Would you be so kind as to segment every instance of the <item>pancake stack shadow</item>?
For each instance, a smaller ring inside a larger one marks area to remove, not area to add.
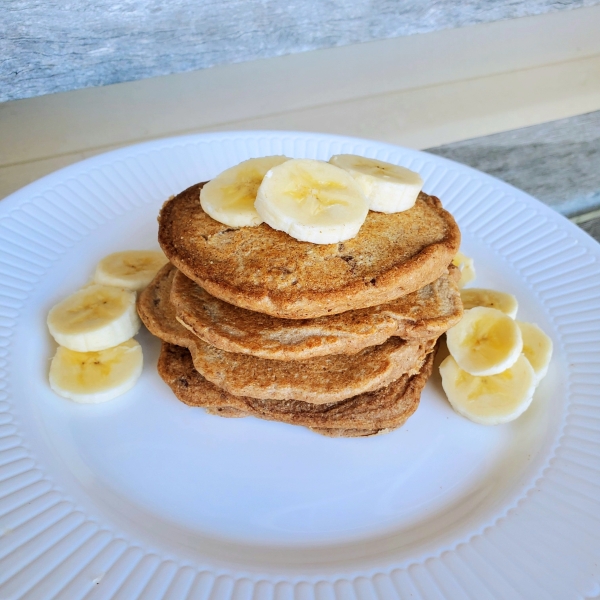
[[[386,433],[401,426],[418,408],[421,392],[431,372],[438,338],[463,315],[458,285],[459,271],[449,264],[461,241],[457,225],[438,200],[422,193],[413,209],[390,215],[370,212],[357,237],[340,244],[318,245],[298,241],[264,224],[255,227],[231,228],[215,221],[203,212],[199,200],[200,183],[166,202],[159,217],[159,242],[170,261],[139,296],[137,309],[146,327],[163,342],[158,364],[158,372],[180,401],[223,417],[251,416],[303,426],[326,436],[358,437]]]

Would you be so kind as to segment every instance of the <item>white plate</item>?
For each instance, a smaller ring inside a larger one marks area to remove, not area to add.
[[[600,246],[560,216],[522,192],[472,169],[423,153],[369,141],[307,133],[245,132],[208,134],[154,141],[102,155],[58,171],[0,202],[0,598],[77,598],[245,600],[365,600],[401,598],[576,598],[597,594],[600,564]],[[465,253],[475,258],[479,284],[513,292],[520,300],[519,319],[537,322],[554,339],[555,351],[550,370],[526,415],[510,425],[489,428],[476,425],[456,415],[444,399],[437,376],[427,384],[418,412],[396,433],[368,439],[327,439],[302,428],[252,419],[220,419],[178,402],[155,372],[159,342],[141,333],[146,362],[141,380],[129,394],[101,406],[80,406],[52,395],[47,382],[48,361],[55,349],[44,324],[49,307],[87,281],[99,257],[120,249],[156,247],[157,211],[169,196],[248,157],[273,154],[324,159],[341,152],[373,156],[415,169],[424,176],[426,192],[438,195],[460,223]]]

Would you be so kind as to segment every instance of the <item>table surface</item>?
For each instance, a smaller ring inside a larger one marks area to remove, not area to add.
[[[530,194],[571,219],[598,241],[600,241],[600,110],[587,114],[432,148],[427,151],[473,167],[501,179]]]

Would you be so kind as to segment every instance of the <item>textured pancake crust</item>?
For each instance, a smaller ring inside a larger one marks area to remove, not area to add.
[[[441,276],[460,247],[460,232],[454,220],[437,198],[421,193],[414,207],[401,213],[386,214],[370,211],[358,235],[344,243],[323,245],[301,242],[264,224],[254,227],[231,228],[212,219],[202,210],[199,200],[199,191],[203,184],[196,184],[164,204],[159,217],[159,242],[168,259],[188,277],[198,283],[213,296],[240,307],[286,319],[306,319],[384,304],[423,287]]]
[[[171,291],[171,299],[179,322],[204,341],[227,352],[236,352],[273,360],[300,360],[333,354],[354,354],[368,347],[384,343],[391,335],[407,340],[436,339],[459,321],[462,315],[462,305],[458,288],[459,270],[450,264],[449,271],[433,282],[414,292],[383,305],[305,320],[283,319],[247,310],[225,302],[211,295],[181,272],[175,273]]]
[[[333,355],[298,361],[275,361],[234,353],[228,353],[202,342],[191,341],[188,336],[183,344],[192,352],[195,367],[204,377],[216,385],[234,395],[274,400],[294,399],[317,404],[336,402],[363,393],[384,387],[404,374],[414,374],[419,371],[427,353],[431,351],[435,343],[431,341],[420,344],[409,344],[398,338],[391,338],[382,345],[370,347],[355,355]]]
[[[434,352],[429,354],[419,373],[412,376],[406,375],[384,388],[339,402],[319,405],[297,401],[271,401],[231,395],[205,379],[195,369],[190,353],[182,347],[163,343],[158,363],[158,372],[179,400],[189,405],[203,407],[210,413],[229,417],[250,416],[308,427],[321,434],[336,437],[356,437],[388,432],[402,425],[414,412],[418,406],[421,392],[432,370]]]
[[[367,348],[355,355],[333,355],[298,361],[275,361],[237,353],[226,352],[206,343],[183,327],[175,318],[174,308],[170,301],[171,284],[176,270],[168,263],[157,275],[151,284],[143,291],[138,300],[138,313],[150,332],[165,341],[189,349],[196,369],[209,381],[233,395],[273,400],[286,400],[290,399],[319,404],[335,402],[384,387],[404,374],[413,375],[420,370],[427,354],[431,352],[436,340],[408,343],[394,336],[383,344]]]

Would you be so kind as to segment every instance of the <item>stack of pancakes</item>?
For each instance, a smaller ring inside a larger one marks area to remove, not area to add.
[[[437,339],[462,316],[457,269],[449,265],[459,246],[461,233],[438,199],[421,193],[414,207],[402,213],[388,214],[370,212],[357,237],[339,244],[318,245],[299,241],[264,224],[254,227],[231,228],[214,220],[201,209],[198,184],[166,202],[159,217],[159,242],[169,261],[138,299],[138,311],[147,328],[163,342],[157,370],[179,399],[189,405],[204,407],[208,413],[231,417],[251,416],[304,426],[328,436],[366,436],[387,432],[402,425],[418,406],[420,394],[430,374]]]

